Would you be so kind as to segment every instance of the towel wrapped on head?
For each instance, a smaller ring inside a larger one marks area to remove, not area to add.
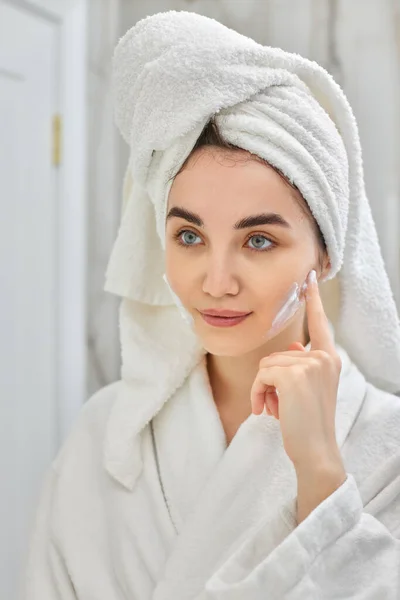
[[[359,133],[352,110],[341,88],[321,66],[298,55],[261,45],[214,20],[196,13],[168,11],[142,19],[120,39],[113,57],[113,87],[116,124],[131,150],[128,170],[133,183],[107,270],[106,290],[122,296],[121,315],[131,332],[123,337],[123,376],[140,377],[131,359],[133,355],[129,348],[142,344],[145,335],[150,336],[150,348],[171,353],[169,326],[174,333],[174,352],[178,345],[191,358],[181,372],[186,373],[200,351],[193,332],[174,321],[170,307],[175,307],[175,301],[164,280],[165,220],[168,195],[174,176],[190,153],[207,123],[213,117],[225,140],[260,157],[281,171],[301,192],[322,232],[331,262],[329,280],[339,275],[341,299],[335,337],[369,381],[378,387],[393,393],[400,393],[400,323],[365,189]],[[143,316],[153,306],[160,327],[157,332]]]

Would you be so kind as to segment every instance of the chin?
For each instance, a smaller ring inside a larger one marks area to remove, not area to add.
[[[222,349],[213,345],[208,345],[202,344],[206,352],[215,356],[225,356],[234,357],[241,356],[245,355],[248,351],[242,349],[238,349],[226,348]]]
[[[198,336],[199,340],[206,352],[216,356],[228,356],[232,357],[244,355],[255,350],[264,344],[252,342],[250,340],[246,341],[238,338],[236,342],[234,339],[228,340],[216,340],[218,339],[210,340],[210,336]]]

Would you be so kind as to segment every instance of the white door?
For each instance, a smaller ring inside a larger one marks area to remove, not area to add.
[[[57,110],[58,68],[58,28],[56,23],[47,20],[42,16],[0,0],[0,276],[0,483],[0,599],[14,600],[24,556],[28,531],[44,473],[55,453],[58,443],[56,382],[57,338],[57,169],[52,163],[52,119]]]

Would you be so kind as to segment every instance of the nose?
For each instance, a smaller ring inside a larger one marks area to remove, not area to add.
[[[208,260],[207,263],[203,279],[203,292],[217,298],[227,295],[237,295],[239,291],[239,280],[232,260],[225,258],[221,255],[215,255]]]

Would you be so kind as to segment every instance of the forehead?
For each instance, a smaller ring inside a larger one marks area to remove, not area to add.
[[[235,150],[227,150],[216,147],[206,147],[195,151],[175,178],[171,187],[168,200],[169,207],[179,204],[186,207],[205,211],[211,209],[215,210],[218,206],[226,211],[247,208],[246,213],[250,210],[263,210],[268,209],[294,216],[304,216],[304,210],[300,201],[300,194],[295,190],[270,166],[263,161],[259,157],[241,149]]]

